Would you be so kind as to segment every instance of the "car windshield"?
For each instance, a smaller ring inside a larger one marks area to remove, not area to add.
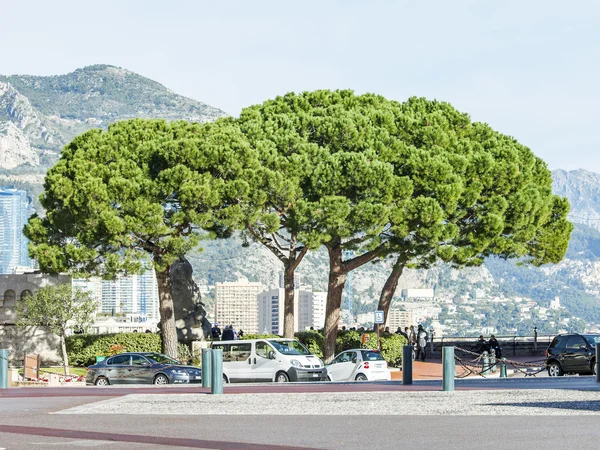
[[[586,340],[592,345],[595,345],[596,343],[600,343],[600,335],[585,335]]]
[[[367,350],[362,350],[362,357],[363,361],[377,361],[384,360],[384,358],[380,352],[373,351]]]
[[[281,353],[285,355],[308,355],[312,354],[299,342],[294,340],[269,340],[269,342]]]
[[[146,357],[158,363],[163,364],[175,364],[179,365],[181,363],[180,362],[163,354],[157,353],[152,353],[150,354],[144,354]]]

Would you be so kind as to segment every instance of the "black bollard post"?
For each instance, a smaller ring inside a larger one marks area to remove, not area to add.
[[[595,366],[596,382],[600,382],[600,343],[596,343],[596,353],[594,365]]]
[[[402,369],[402,385],[412,385],[413,379],[412,371],[413,355],[413,345],[407,345],[403,346]]]

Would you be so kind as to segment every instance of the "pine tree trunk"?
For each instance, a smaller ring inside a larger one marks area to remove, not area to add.
[[[64,330],[62,330],[60,336],[60,342],[62,355],[63,359],[63,363],[65,375],[66,376],[70,375],[68,360],[67,352],[66,347],[65,334]]]
[[[156,271],[156,275],[158,287],[159,299],[160,324],[162,339],[162,352],[168,356],[178,359],[178,342],[174,314],[174,308],[171,288],[170,275],[170,266],[167,266],[163,271]]]
[[[295,287],[294,278],[295,270],[288,262],[284,269],[284,338],[294,338],[295,330],[294,317],[295,319],[294,308],[294,297]]]
[[[343,290],[346,282],[347,274],[343,267],[342,250],[340,245],[334,245],[328,248],[330,265],[326,311],[324,357],[325,363],[329,363],[335,356],[335,349]]]
[[[393,268],[382,289],[377,309],[384,311],[384,315],[387,323],[388,314],[391,304],[392,299],[398,285],[399,279],[402,274],[404,267],[404,263],[400,257],[399,257],[394,264]],[[379,331],[380,333],[385,324],[378,324]]]

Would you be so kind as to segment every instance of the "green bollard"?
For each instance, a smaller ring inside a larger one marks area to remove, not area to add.
[[[501,358],[500,373],[500,378],[506,378],[507,376],[507,371],[506,367],[505,358],[503,357]]]
[[[454,347],[452,346],[444,346],[442,350],[443,379],[442,381],[443,387],[443,391],[454,391],[455,368]]]
[[[412,385],[413,381],[412,369],[413,355],[413,345],[407,345],[402,347],[402,351],[403,355],[402,360],[402,385]]]
[[[497,361],[495,353],[495,350],[492,349],[490,353],[490,369],[492,373],[498,372],[497,371]]]
[[[489,365],[490,363],[487,351],[484,351],[482,360],[483,364],[482,371],[482,375],[488,375],[490,370]]]
[[[211,354],[211,394],[223,394],[223,349],[212,349]]]
[[[8,349],[0,349],[0,388],[4,389],[8,388]]]
[[[211,388],[211,358],[212,350],[209,348],[202,348],[202,386],[206,388]]]

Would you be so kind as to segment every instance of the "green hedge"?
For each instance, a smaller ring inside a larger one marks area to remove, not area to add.
[[[246,334],[246,333],[242,336],[241,340],[265,339],[275,338],[279,338],[280,336],[272,334]]]
[[[116,346],[119,351],[143,352],[161,352],[161,338],[159,334],[143,333],[119,333],[117,334],[89,335],[75,335],[67,337],[66,344],[70,364],[75,367],[80,366],[88,366],[95,363],[95,356],[109,356],[111,352],[111,347]],[[390,365],[400,365],[402,357],[402,346],[406,344],[406,339],[400,335],[385,333],[381,336],[381,346],[382,354]],[[377,334],[369,331],[370,339],[369,343],[363,346],[361,342],[361,333],[353,330],[340,332],[336,340],[336,354],[351,348],[377,348]],[[320,331],[311,331],[296,332],[295,337],[315,355],[322,359],[324,346],[324,338]],[[191,360],[197,364],[198,355],[191,355],[189,347],[179,343],[179,359],[184,362]],[[242,339],[255,339],[278,338],[279,336],[271,334],[245,334]]]
[[[89,334],[68,336],[66,339],[67,352],[70,365],[75,366],[88,366],[95,363],[95,356],[108,356],[116,351],[110,347],[117,346],[118,352],[161,352],[161,339],[160,335],[151,333],[118,333],[116,334],[109,334],[95,335]],[[191,355],[189,348],[183,344],[179,344],[179,360],[187,362]]]
[[[319,357],[319,359],[323,357],[324,342],[324,338],[322,334],[317,331],[311,331],[305,331],[296,333],[295,336],[298,340],[308,348],[310,352]]]

